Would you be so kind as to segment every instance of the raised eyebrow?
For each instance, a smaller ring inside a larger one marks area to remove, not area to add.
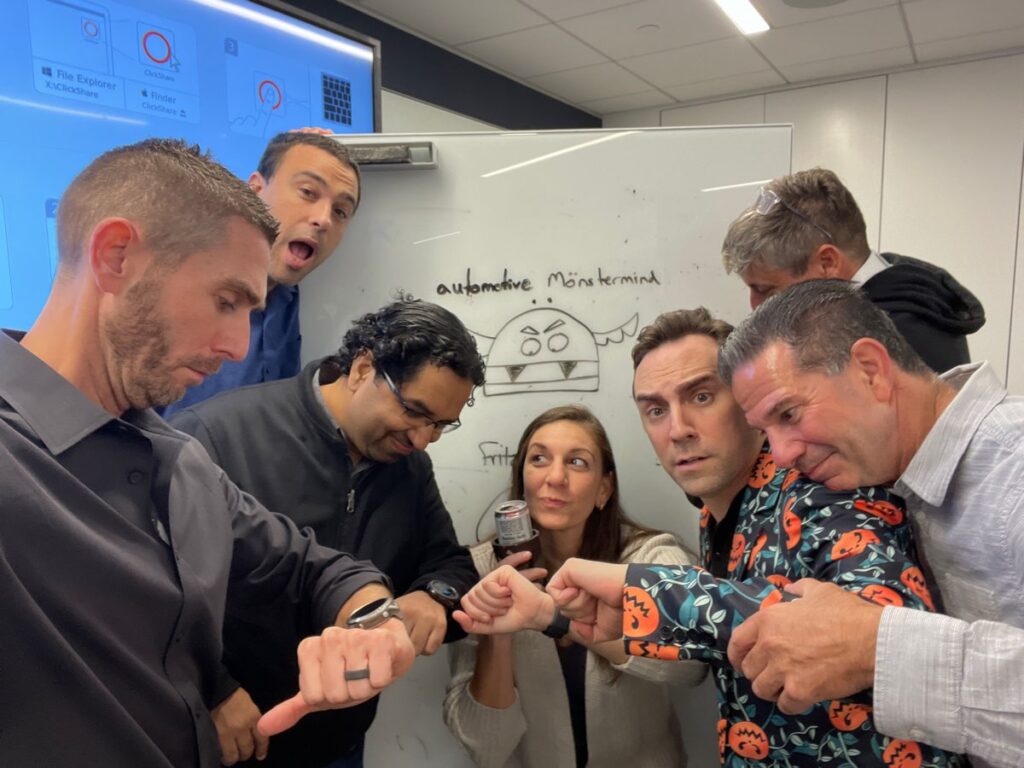
[[[665,404],[665,399],[660,396],[655,394],[635,393],[634,398],[635,402],[638,403]]]
[[[325,189],[329,189],[329,185],[327,181],[324,177],[312,170],[305,170],[298,172],[295,176],[296,180],[305,177],[310,179]],[[335,197],[335,200],[343,200],[348,202],[354,207],[356,203],[355,197],[346,191]]]
[[[714,382],[722,383],[717,375],[710,372],[684,382],[677,387],[677,392],[690,392],[701,387]]]
[[[328,186],[326,179],[317,172],[310,170],[303,170],[296,173],[294,177],[297,180],[304,178],[307,178],[315,182],[325,188]]]

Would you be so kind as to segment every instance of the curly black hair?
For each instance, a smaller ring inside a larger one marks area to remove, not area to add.
[[[485,365],[472,335],[453,313],[437,305],[401,293],[397,300],[375,312],[362,315],[344,337],[340,348],[330,361],[341,375],[347,375],[356,357],[365,352],[372,353],[374,370],[387,372],[397,387],[412,378],[427,364],[448,369],[477,386],[484,384]]]

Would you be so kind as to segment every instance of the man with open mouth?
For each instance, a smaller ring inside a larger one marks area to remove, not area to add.
[[[248,353],[242,361],[226,361],[216,374],[189,388],[181,400],[163,409],[162,414],[166,419],[177,411],[200,402],[220,392],[242,386],[296,376],[300,369],[299,284],[337,249],[360,202],[361,186],[358,168],[343,145],[313,128],[276,135],[267,146],[256,170],[248,179],[248,184],[267,205],[279,224],[279,234],[273,245],[268,277],[266,307],[251,313]]]

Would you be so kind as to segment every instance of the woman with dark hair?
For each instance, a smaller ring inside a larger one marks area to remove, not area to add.
[[[626,656],[622,642],[588,643],[570,633],[523,631],[510,634],[473,636],[449,648],[452,673],[443,714],[448,727],[479,766],[565,767],[682,766],[686,761],[679,728],[666,683],[698,684],[707,671],[701,662],[667,662]],[[521,573],[535,582],[554,572],[571,556],[611,562],[668,562],[687,565],[693,561],[671,534],[652,531],[628,519],[620,506],[611,447],[602,423],[584,406],[572,405],[549,409],[533,420],[524,431],[513,462],[510,499],[525,499],[541,541],[541,558]],[[530,554],[517,552],[498,563],[490,540],[470,549],[481,577],[503,564],[525,566]]]

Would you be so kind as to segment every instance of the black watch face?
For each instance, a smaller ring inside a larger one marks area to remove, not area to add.
[[[349,617],[349,622],[366,617],[381,607],[387,602],[388,598],[379,598],[355,610]]]
[[[458,601],[459,597],[459,593],[454,587],[447,583],[439,580],[432,580],[428,585],[428,590],[437,596],[443,599],[453,601]]]

